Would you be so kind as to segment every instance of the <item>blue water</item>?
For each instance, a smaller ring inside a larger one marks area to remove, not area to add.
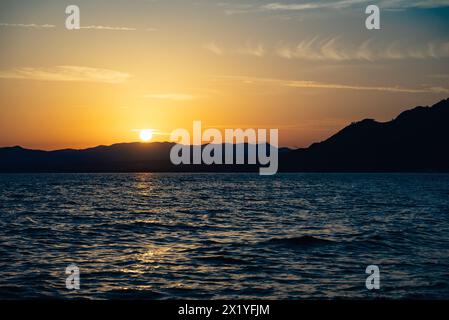
[[[270,178],[252,174],[15,174],[0,176],[0,298],[29,298],[172,299],[267,298],[271,299],[348,298],[414,298],[449,299],[449,175],[427,174],[280,174]],[[65,288],[65,268],[73,262],[80,268],[80,290],[72,291]],[[365,270],[368,265],[377,265],[380,269],[380,289],[371,291],[365,288]]]

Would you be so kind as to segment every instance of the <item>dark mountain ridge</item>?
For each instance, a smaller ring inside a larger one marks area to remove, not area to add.
[[[371,119],[366,119],[349,125],[323,142],[312,144],[309,148],[293,151],[290,158],[286,164],[288,169],[300,170],[337,171],[449,171],[449,163],[448,141],[449,135],[449,99],[445,99],[431,107],[418,107],[403,112],[393,120],[381,123]]]
[[[369,172],[384,171],[394,172],[421,171],[449,172],[449,98],[429,107],[420,106],[403,112],[394,119],[387,122],[378,122],[372,119],[367,119],[350,124],[326,140],[302,149],[279,148],[279,171],[365,171]],[[173,143],[165,142],[153,143],[122,143],[109,146],[99,146],[82,150],[68,149],[52,151],[30,150],[18,146],[12,147],[0,148],[0,172],[121,172],[166,171],[257,171],[259,166],[251,165],[187,165],[175,166],[171,164],[169,156]],[[247,152],[248,145],[244,144]]]

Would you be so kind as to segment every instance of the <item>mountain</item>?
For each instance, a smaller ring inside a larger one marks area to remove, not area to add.
[[[371,119],[367,119],[351,124],[326,140],[303,149],[279,148],[280,171],[383,171],[396,172],[417,171],[430,172],[428,171],[449,172],[449,98],[429,107],[420,106],[402,113],[391,121],[382,123]],[[0,172],[130,172],[153,171],[254,171],[258,170],[256,165],[215,165],[211,166],[201,165],[175,166],[171,164],[169,156],[173,143],[165,142],[161,143],[124,143],[79,150],[68,149],[52,151],[30,150],[18,146],[14,147],[0,148]],[[245,144],[245,150],[249,145]]]
[[[69,149],[52,151],[29,150],[18,146],[6,148],[0,148],[0,172],[102,172],[135,171],[160,171],[169,170],[171,166],[169,155],[171,147],[175,144],[166,142],[158,143],[126,143],[116,144],[109,146],[99,146],[92,148],[80,150]]]
[[[359,122],[353,123],[323,142],[312,144],[309,148],[291,151],[288,158],[284,160],[283,170],[302,171],[440,171],[449,171],[449,98],[429,107],[420,106],[402,113],[391,121],[382,123],[371,119],[366,119]]]

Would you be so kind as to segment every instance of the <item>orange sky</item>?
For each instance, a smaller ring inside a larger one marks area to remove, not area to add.
[[[364,3],[340,7],[330,0],[318,10],[306,10],[291,3],[305,3],[309,1],[288,1],[282,6],[270,6],[271,1],[249,1],[245,7],[237,2],[199,1],[194,4],[183,1],[76,1],[81,10],[81,30],[69,31],[64,28],[65,6],[57,1],[7,1],[0,2],[0,146],[20,145],[39,149],[81,148],[104,144],[139,141],[137,129],[150,128],[156,130],[155,141],[168,140],[167,134],[177,128],[191,128],[194,120],[201,120],[204,127],[231,128],[279,128],[281,145],[302,147],[326,138],[352,121],[368,118],[389,120],[403,110],[418,105],[429,105],[449,96],[449,65],[448,10],[444,5],[428,8],[399,1],[402,11],[386,9],[382,16],[382,29],[374,32],[364,29]]]

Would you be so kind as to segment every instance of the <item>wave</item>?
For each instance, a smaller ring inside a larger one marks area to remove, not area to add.
[[[221,264],[232,265],[236,264],[240,265],[244,264],[248,264],[249,263],[245,261],[240,259],[229,257],[222,255],[213,255],[215,256],[210,256],[200,257],[196,259],[202,261],[209,263],[216,264]]]
[[[115,222],[105,223],[97,225],[96,227],[104,228],[105,227],[115,229],[126,230],[138,232],[140,230],[148,229],[152,230],[159,229],[185,230],[196,230],[204,227],[201,225],[195,225],[183,223],[164,223],[156,221],[151,221],[139,220],[137,221],[128,221],[119,223]]]
[[[263,244],[274,245],[278,245],[299,246],[308,246],[325,245],[334,243],[334,241],[325,239],[318,238],[311,236],[306,235],[306,236],[293,237],[277,238],[273,238],[263,242]]]
[[[161,299],[166,296],[162,293],[157,291],[146,289],[138,290],[140,289],[113,289],[108,291],[100,292],[99,295],[101,298],[112,299],[130,300],[141,299]]]
[[[179,213],[190,214],[188,215],[195,214],[203,215],[206,214],[212,214],[231,213],[232,211],[233,210],[226,208],[209,209],[203,209],[199,210],[193,209],[179,209],[175,211]]]

